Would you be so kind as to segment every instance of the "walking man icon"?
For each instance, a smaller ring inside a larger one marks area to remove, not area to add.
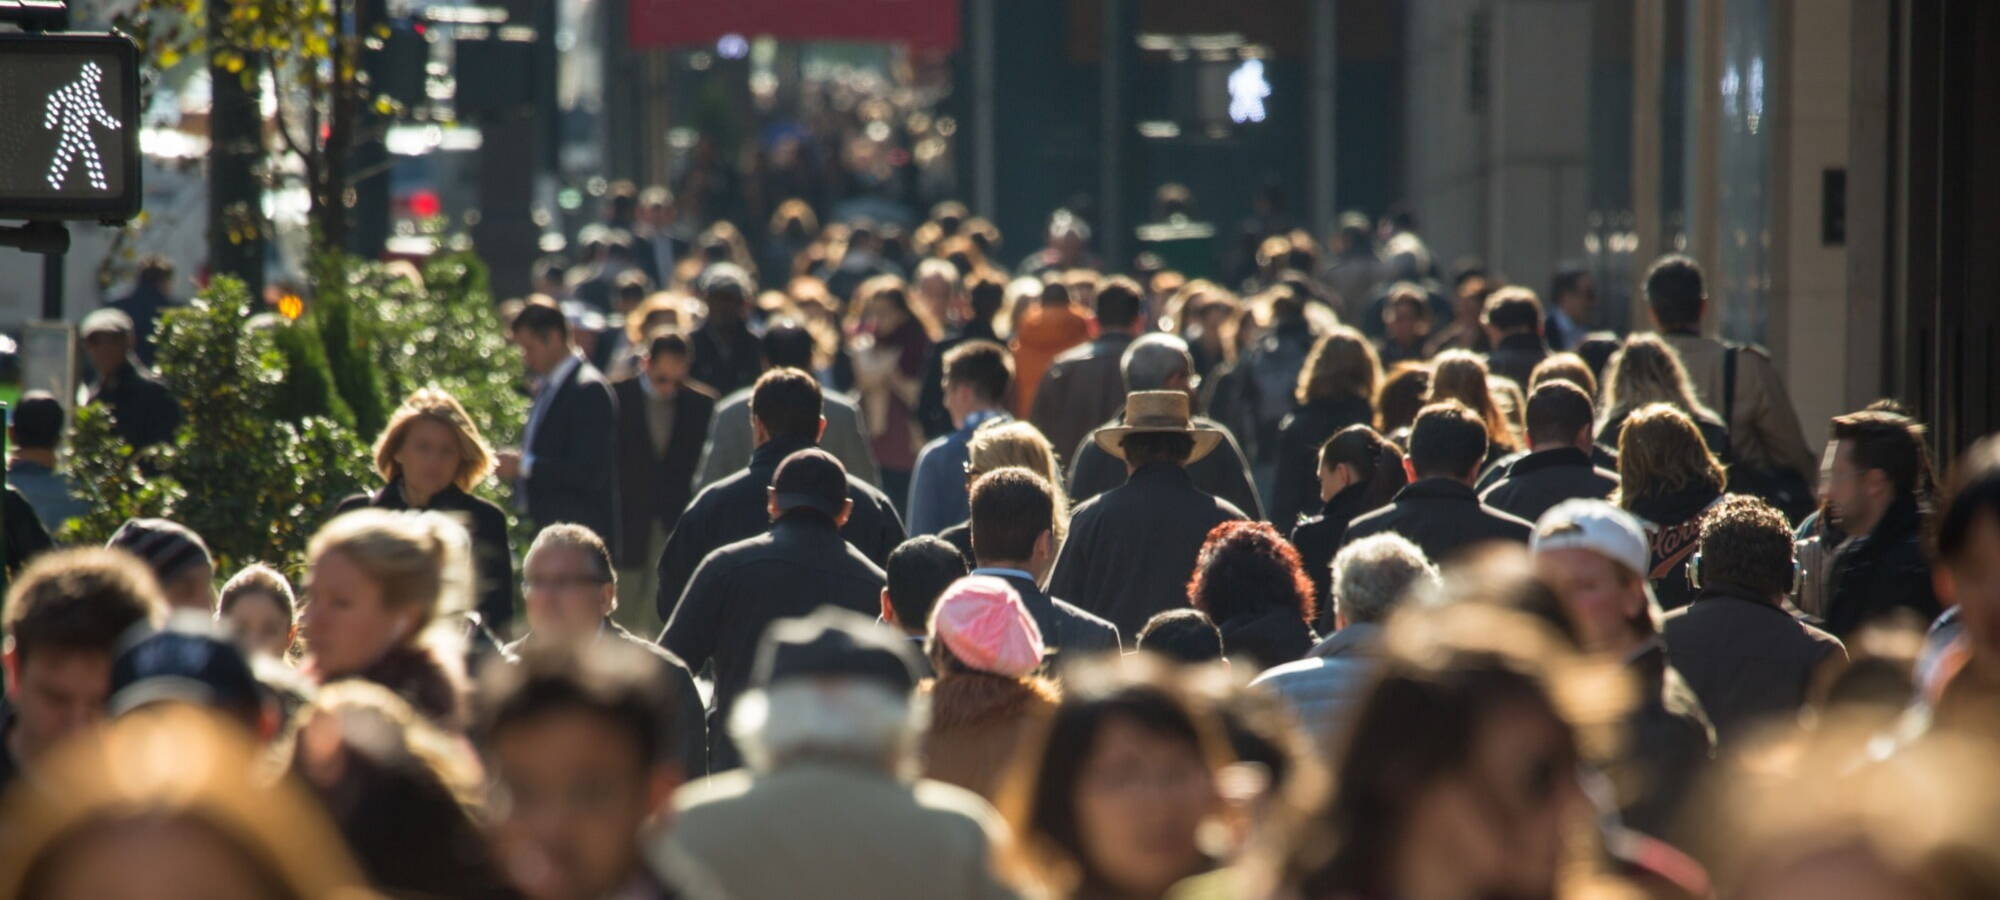
[[[59,130],[58,143],[47,174],[51,189],[61,190],[67,182],[72,162],[81,157],[90,188],[101,191],[109,188],[92,130],[93,122],[115,131],[122,125],[105,107],[100,96],[103,71],[97,62],[85,62],[78,78],[50,94],[46,104],[44,130]]]

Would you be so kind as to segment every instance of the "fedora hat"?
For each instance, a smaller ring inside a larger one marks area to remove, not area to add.
[[[1127,395],[1125,413],[1121,424],[1098,428],[1093,437],[1099,447],[1120,460],[1125,459],[1121,441],[1126,435],[1151,433],[1184,434],[1194,439],[1193,451],[1186,462],[1192,463],[1208,455],[1221,442],[1222,432],[1212,428],[1194,426],[1191,420],[1189,396],[1184,392],[1176,390],[1136,391]]]

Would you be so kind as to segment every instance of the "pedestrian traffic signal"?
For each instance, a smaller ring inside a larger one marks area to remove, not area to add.
[[[0,219],[125,221],[138,213],[141,203],[139,160],[139,97],[137,51],[131,40],[112,34],[58,33],[0,33]]]

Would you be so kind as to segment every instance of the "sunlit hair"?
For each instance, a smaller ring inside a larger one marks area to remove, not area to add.
[[[242,598],[261,594],[271,598],[284,616],[288,625],[296,624],[296,599],[289,581],[276,569],[262,563],[252,563],[239,571],[224,584],[218,596],[217,617],[226,616]]]
[[[323,526],[308,543],[307,554],[309,566],[328,553],[339,553],[380,587],[385,606],[416,609],[422,613],[420,620],[430,626],[409,637],[441,652],[440,659],[454,658],[451,651],[461,644],[460,617],[472,607],[473,577],[467,529],[454,518],[438,512],[402,512],[377,509],[364,509],[342,514]]]
[[[386,480],[393,480],[402,474],[395,460],[412,426],[419,421],[433,421],[450,429],[459,447],[461,461],[453,482],[460,490],[469,492],[487,477],[495,467],[494,455],[463,407],[449,392],[427,386],[414,392],[392,413],[374,448],[374,459],[378,473]]]
[[[727,726],[747,765],[756,772],[770,772],[800,760],[829,759],[863,763],[904,778],[914,778],[918,770],[917,747],[930,722],[928,695],[902,692],[886,684],[863,678],[800,678],[785,680],[766,689],[752,689],[741,696],[732,708]]]
[[[1373,405],[1382,378],[1379,359],[1370,341],[1356,329],[1346,326],[1338,326],[1315,343],[1301,368],[1293,399],[1301,406],[1317,400],[1351,396]]]
[[[663,291],[653,293],[626,315],[624,327],[628,343],[635,347],[643,346],[647,341],[649,335],[662,327],[674,327],[689,331],[693,317],[689,309],[693,304],[692,298],[678,292]]]
[[[1312,622],[1316,614],[1315,592],[1297,550],[1268,523],[1237,520],[1219,524],[1211,529],[1199,551],[1187,589],[1188,604],[1210,615],[1218,623],[1280,607],[1297,613],[1304,622]]]
[[[1588,364],[1576,353],[1566,351],[1552,354],[1537,364],[1531,372],[1526,390],[1530,397],[1541,384],[1551,380],[1567,381],[1577,386],[1589,397],[1595,399],[1598,395],[1598,383]]]
[[[1024,468],[1044,478],[1052,488],[1055,517],[1052,537],[1059,545],[1065,534],[1069,516],[1068,498],[1062,487],[1064,483],[1055,450],[1046,437],[1031,423],[1016,421],[982,427],[976,430],[967,445],[968,453],[967,474],[972,478],[1003,468],[1011,467]]]
[[[1598,430],[1649,403],[1666,403],[1694,418],[1717,418],[1714,413],[1698,401],[1678,353],[1659,337],[1649,334],[1633,334],[1611,357],[1605,368],[1602,386],[1603,395]]]
[[[863,282],[856,288],[847,313],[846,327],[850,334],[857,330],[876,302],[889,302],[905,315],[915,320],[927,337],[934,341],[942,337],[942,328],[926,304],[913,302],[909,285],[900,277],[893,275],[878,275]]]
[[[1381,387],[1377,400],[1376,430],[1385,437],[1411,425],[1429,395],[1432,373],[1429,363],[1416,361],[1404,361],[1391,368]]]
[[[1674,493],[1699,484],[1720,492],[1726,483],[1724,468],[1709,449],[1693,420],[1679,409],[1664,403],[1655,403],[1637,408],[1625,421],[1618,437],[1618,463],[1619,485],[1614,502],[1629,510],[1638,500]]]
[[[1413,542],[1391,531],[1361,538],[1344,546],[1331,562],[1330,601],[1339,617],[1350,625],[1382,622],[1396,605],[1412,595],[1428,595],[1438,589],[1439,571]]]
[[[1490,376],[1488,380],[1489,391],[1513,435],[1518,437],[1526,434],[1526,398],[1520,386],[1510,378],[1498,376]]]
[[[1424,405],[1452,399],[1471,409],[1484,425],[1493,448],[1489,455],[1495,458],[1518,449],[1518,441],[1488,386],[1489,371],[1484,361],[1474,353],[1464,350],[1449,350],[1438,355],[1433,361],[1429,391]]]
[[[128,827],[187,827],[228,848],[269,897],[302,900],[324,897],[373,896],[342,840],[318,804],[292,781],[276,778],[249,736],[218,714],[188,704],[155,705],[83,733],[49,754],[35,774],[36,789],[12,791],[4,811],[7,839],[0,843],[0,897],[42,897],[69,856]]]

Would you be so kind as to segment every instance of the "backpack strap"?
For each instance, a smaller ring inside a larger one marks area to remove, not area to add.
[[[1736,344],[1725,344],[1725,355],[1723,371],[1722,402],[1722,417],[1725,429],[1733,427],[1733,411],[1739,348]]]

